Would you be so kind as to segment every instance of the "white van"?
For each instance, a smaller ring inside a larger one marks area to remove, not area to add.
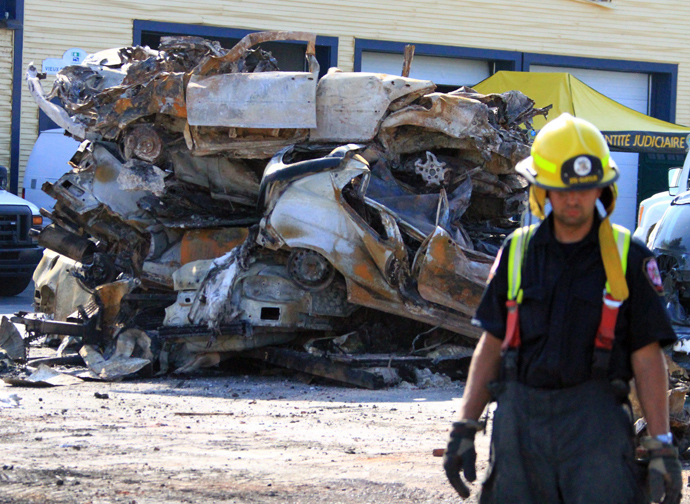
[[[21,196],[38,207],[52,211],[55,200],[42,191],[41,187],[46,182],[54,183],[63,175],[71,169],[68,163],[79,147],[79,142],[70,137],[64,136],[64,129],[59,129],[42,130],[30,154],[25,171]]]

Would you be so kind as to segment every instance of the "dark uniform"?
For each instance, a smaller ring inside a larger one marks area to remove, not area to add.
[[[560,244],[553,235],[550,215],[532,236],[523,263],[522,278],[523,300],[519,310],[521,344],[517,361],[517,379],[505,380],[505,370],[496,389],[498,407],[494,417],[491,462],[492,468],[485,481],[480,502],[525,503],[599,503],[616,504],[648,502],[635,482],[631,421],[610,381],[617,379],[627,382],[633,377],[630,354],[651,343],[670,344],[676,339],[666,314],[653,256],[646,247],[632,239],[628,255],[626,279],[631,294],[619,309],[607,380],[591,378],[595,336],[601,319],[603,294],[606,278],[598,238],[600,219],[596,215],[592,229],[585,239],[575,244]],[[506,318],[508,251],[505,247],[473,321],[498,339],[505,338]]]

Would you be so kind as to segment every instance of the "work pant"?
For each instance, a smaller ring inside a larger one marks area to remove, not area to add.
[[[494,417],[491,450],[491,465],[482,489],[479,504],[640,504],[649,502],[638,484],[630,417],[607,382],[589,381],[572,388],[557,390],[536,389],[513,381],[498,384],[497,398],[498,404]]]

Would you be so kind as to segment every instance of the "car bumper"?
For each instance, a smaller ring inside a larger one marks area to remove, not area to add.
[[[0,278],[23,276],[31,276],[42,257],[43,253],[43,248],[36,247],[34,248],[14,248],[0,249]]]

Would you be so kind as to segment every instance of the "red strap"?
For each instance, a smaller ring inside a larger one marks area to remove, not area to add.
[[[519,348],[521,344],[519,329],[518,304],[516,300],[508,300],[506,303],[507,311],[506,332],[504,340],[502,344],[502,350],[513,349]]]
[[[615,329],[620,303],[608,294],[606,294],[602,307],[602,315],[595,342],[595,347],[601,349],[608,350],[610,351],[613,347],[615,336]]]

